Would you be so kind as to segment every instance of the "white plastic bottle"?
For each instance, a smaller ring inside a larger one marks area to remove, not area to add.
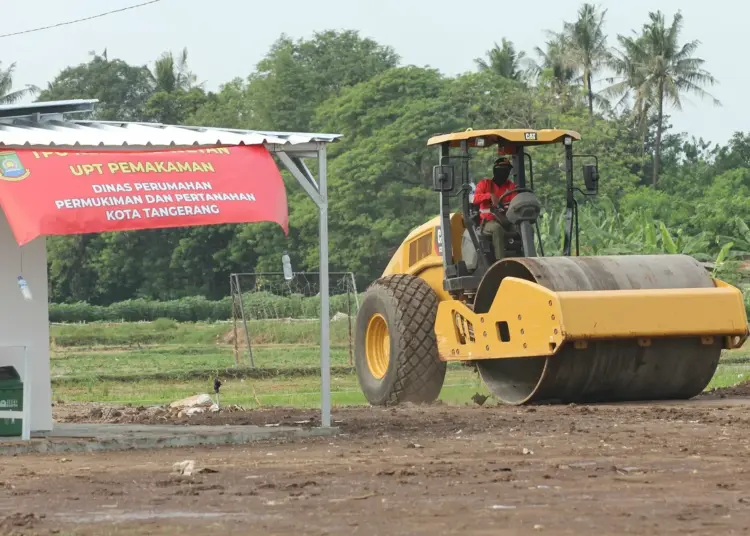
[[[293,272],[291,264],[290,258],[287,252],[285,251],[282,257],[283,268],[284,278],[288,281],[293,279]]]
[[[32,301],[32,295],[29,287],[27,282],[23,277],[19,275],[17,279],[18,279],[18,284],[20,289],[23,296],[26,301]]]

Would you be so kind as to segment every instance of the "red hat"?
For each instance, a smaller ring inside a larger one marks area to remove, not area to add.
[[[508,167],[512,168],[513,167],[511,162],[509,158],[504,157],[500,157],[495,160],[493,167]]]

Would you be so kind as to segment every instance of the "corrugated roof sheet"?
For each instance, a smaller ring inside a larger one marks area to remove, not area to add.
[[[257,145],[266,144],[299,146],[304,144],[333,142],[342,136],[335,134],[279,132],[168,125],[155,123],[94,121],[86,120],[66,120],[64,114],[91,112],[98,99],[78,99],[76,100],[43,102],[27,104],[0,105],[0,147],[11,148],[70,148],[81,149],[89,147],[106,148],[165,148],[228,145]],[[300,147],[304,151],[311,149]]]
[[[99,99],[75,99],[73,100],[67,100],[40,102],[36,102],[24,104],[6,104],[0,105],[0,118],[8,118],[28,116],[33,116],[36,114],[46,115],[66,113],[84,113],[92,111]]]
[[[272,132],[200,127],[175,126],[152,123],[143,123],[51,120],[40,122],[24,119],[17,119],[10,121],[0,121],[0,147],[48,148],[119,147],[181,147],[219,145],[258,145],[263,144],[296,145],[316,142],[331,143],[342,136],[335,134]]]

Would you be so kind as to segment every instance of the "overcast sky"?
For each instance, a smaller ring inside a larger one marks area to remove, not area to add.
[[[544,43],[544,29],[559,29],[563,20],[573,20],[580,3],[545,0],[489,3],[446,0],[288,0],[273,2],[250,0],[163,0],[155,4],[94,20],[49,30],[0,39],[2,64],[17,62],[16,84],[32,83],[42,87],[66,66],[88,61],[90,52],[107,50],[110,58],[117,57],[136,64],[151,64],[162,51],[188,46],[190,67],[211,90],[233,77],[248,75],[281,32],[299,39],[325,29],[355,29],[381,43],[393,46],[405,64],[434,67],[450,75],[475,69],[473,60],[505,36],[526,52]],[[682,112],[672,113],[675,128],[715,142],[724,142],[737,130],[750,129],[749,71],[744,64],[744,39],[750,7],[737,0],[604,0],[598,3],[607,9],[607,30],[612,46],[618,33],[629,34],[645,22],[649,9],[662,9],[669,19],[681,7],[685,20],[683,40],[698,39],[703,43],[696,54],[707,61],[707,67],[721,83],[710,90],[724,105],[718,108],[691,95]],[[80,18],[142,2],[136,0],[27,0],[20,2],[3,2],[3,34]]]

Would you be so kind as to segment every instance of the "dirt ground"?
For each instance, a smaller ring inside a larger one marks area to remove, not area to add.
[[[591,535],[746,534],[750,530],[750,399],[722,398],[719,392],[692,403],[612,406],[466,407],[433,406],[392,409],[355,408],[334,410],[340,436],[287,443],[268,442],[238,447],[200,448],[77,455],[67,457],[34,455],[3,458],[0,467],[0,535],[140,535],[359,534],[460,535],[560,534]],[[181,419],[190,423],[317,424],[316,411],[278,409],[247,412],[239,411]],[[56,418],[61,421],[164,422],[165,415],[149,409],[56,406]],[[208,471],[190,476],[172,475],[173,463],[191,459]]]

